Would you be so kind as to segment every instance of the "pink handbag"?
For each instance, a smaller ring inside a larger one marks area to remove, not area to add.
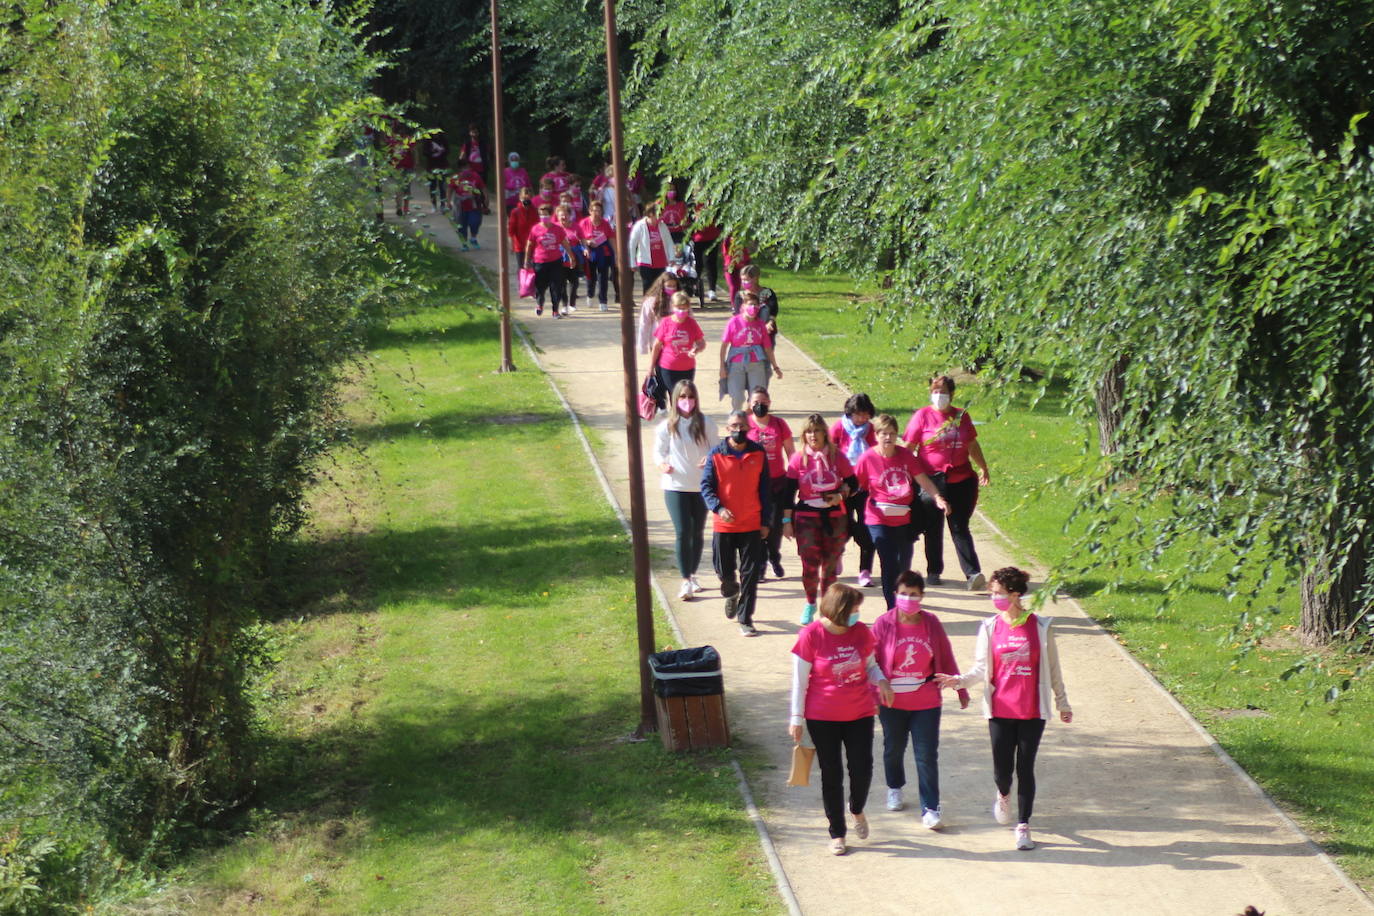
[[[518,295],[522,298],[530,298],[534,297],[536,292],[535,281],[535,271],[530,268],[520,268],[518,279]]]

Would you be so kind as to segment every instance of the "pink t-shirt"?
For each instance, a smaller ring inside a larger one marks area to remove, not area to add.
[[[742,314],[731,317],[722,334],[722,341],[734,347],[743,347],[762,346],[768,339],[766,326],[761,320],[748,318]],[[756,361],[762,358],[755,353],[739,354],[733,358],[733,362]]]
[[[934,672],[934,649],[929,629],[924,619],[912,624],[903,623],[896,617],[896,611],[891,611],[894,625],[886,631],[886,639],[893,643],[890,655],[892,659],[891,669],[886,674],[895,691],[899,686],[917,689],[894,693],[892,708],[904,710],[930,709],[941,705],[941,695],[935,682],[925,682],[927,677]],[[890,657],[885,650],[882,657]]]
[[[874,653],[874,640],[868,626],[861,622],[849,627],[844,634],[831,634],[819,619],[802,629],[791,652],[813,665],[807,686],[803,714],[808,719],[831,721],[851,721],[876,714],[876,705],[873,693],[868,684],[865,660]]]
[[[530,178],[527,171],[523,167],[517,168],[505,167],[504,172],[504,185],[507,197],[512,198],[518,197],[519,188],[531,186]]]
[[[704,341],[704,332],[689,313],[681,323],[671,314],[659,321],[653,336],[664,344],[658,363],[661,368],[678,371],[694,369],[696,365],[694,345],[699,340]]]
[[[803,503],[809,500],[817,500],[840,489],[844,479],[853,474],[853,469],[844,454],[836,449],[833,462],[822,452],[813,452],[804,448],[792,455],[787,468],[787,476],[798,481],[798,500]],[[805,506],[799,504],[797,508],[805,510]]]
[[[1040,718],[1038,691],[1039,662],[1041,650],[1036,616],[1032,613],[1020,627],[1012,627],[999,614],[991,634],[990,655],[991,711],[993,717],[1025,720]]]
[[[553,184],[554,193],[559,194],[568,188],[570,173],[564,172],[550,171],[541,176],[541,180],[546,179],[550,180]]]
[[[942,413],[930,405],[914,411],[901,438],[936,472],[947,474],[946,480],[951,483],[963,481],[973,476],[969,455],[969,447],[977,436],[973,422],[966,411],[959,409],[948,415]]]
[[[582,219],[579,223],[579,239],[590,248],[598,248],[609,240],[612,228],[607,220],[594,221],[590,216]]]
[[[861,456],[855,466],[855,472],[861,489],[870,493],[865,509],[865,523],[872,525],[900,526],[911,522],[910,507],[916,499],[919,486],[915,480],[916,474],[929,474],[929,469],[922,460],[898,445],[891,458],[884,458],[876,448],[870,449]]]
[[[562,260],[563,243],[566,238],[566,234],[562,228],[552,221],[546,224],[541,221],[532,228],[529,235],[529,239],[534,246],[533,259],[536,263],[545,263]]]
[[[647,237],[650,248],[650,261],[648,266],[655,268],[667,268],[667,258],[662,236],[657,225],[651,226],[646,223]]]
[[[665,203],[661,211],[660,218],[671,232],[676,232],[681,228],[686,216],[685,202],[677,201]]]
[[[787,460],[783,448],[784,441],[792,436],[790,428],[782,418],[769,415],[762,426],[752,412],[748,416],[749,428],[747,437],[764,448],[767,459],[770,478],[781,478],[787,474]]]
[[[586,213],[586,208],[582,188],[578,185],[570,185],[568,192],[571,196],[575,213],[579,214]]]

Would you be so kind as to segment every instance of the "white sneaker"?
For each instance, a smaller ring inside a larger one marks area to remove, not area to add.
[[[564,312],[576,312],[576,306],[570,303],[569,303]]]
[[[1030,850],[1035,848],[1035,843],[1031,838],[1028,823],[1017,824],[1015,831],[1015,848],[1019,850]]]
[[[699,582],[696,576],[692,575],[689,580],[694,593],[699,593],[703,591],[704,587]]]
[[[982,591],[986,589],[987,582],[983,573],[979,572],[968,578],[967,586],[969,591]]]
[[[889,788],[887,791],[887,807],[889,811],[899,811],[904,809],[903,793],[901,788]]]
[[[717,292],[714,288],[708,291],[708,301],[714,302],[718,300]]]
[[[931,830],[938,830],[943,826],[941,809],[937,808],[934,809],[926,808],[923,813],[922,821],[924,826]]]
[[[688,580],[684,580],[680,588],[678,595],[678,599],[690,600],[694,594],[691,582]]]
[[[1010,824],[1012,820],[1009,805],[1009,796],[999,794],[996,797],[992,810],[993,815],[997,823],[1004,825]]]

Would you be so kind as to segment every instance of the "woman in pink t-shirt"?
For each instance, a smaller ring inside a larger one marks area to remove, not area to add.
[[[802,566],[802,582],[806,600],[799,623],[804,626],[813,620],[816,610],[817,596],[828,590],[838,577],[838,566],[847,538],[846,494],[858,487],[852,467],[842,451],[835,447],[827,433],[824,419],[818,414],[812,414],[807,419],[801,433],[802,447],[789,461],[786,472],[790,486],[779,501],[783,504],[782,534],[795,539]]]
[[[1009,795],[1014,774],[1016,780],[1018,806],[1015,847],[1024,851],[1035,848],[1028,829],[1036,791],[1034,768],[1035,759],[1047,720],[1051,717],[1051,698],[1062,722],[1071,723],[1073,715],[1064,686],[1050,620],[1031,613],[1021,602],[1029,587],[1029,574],[1012,566],[996,570],[990,580],[991,601],[998,613],[984,621],[977,634],[974,666],[963,676],[941,672],[935,676],[941,687],[963,688],[970,683],[983,683],[983,714],[988,721],[997,793],[992,811],[998,824],[1011,824]]]
[[[863,594],[851,587],[835,583],[823,596],[819,609],[820,618],[802,629],[794,646],[789,734],[795,744],[801,743],[804,728],[813,741],[820,770],[823,805],[829,825],[832,854],[843,855],[846,851],[847,820],[845,816],[844,761],[847,757],[850,786],[848,807],[858,839],[867,839],[869,828],[864,812],[872,775],[873,716],[876,710],[871,685],[876,685],[883,703],[892,703],[892,689],[874,659],[875,642],[869,628],[858,620]]]
[[[578,237],[586,253],[588,272],[588,285],[587,294],[589,307],[593,296],[598,296],[600,311],[608,311],[607,296],[608,281],[613,275],[615,261],[614,252],[614,228],[604,217],[604,204],[595,198],[590,205],[590,215],[579,221],[578,228]]]
[[[505,204],[508,211],[514,208],[518,202],[520,189],[526,187],[532,187],[531,179],[526,169],[522,167],[519,153],[511,152],[508,156],[509,165],[503,170],[503,177]]]
[[[969,590],[976,591],[987,586],[972,539],[969,523],[978,499],[979,485],[986,486],[990,481],[987,463],[977,439],[977,432],[967,410],[952,406],[955,380],[946,374],[932,378],[930,389],[930,404],[913,411],[901,441],[930,467],[932,482],[949,503],[948,529]],[[925,539],[925,553],[928,581],[931,586],[941,586],[944,566],[943,543],[946,515],[936,509],[933,502],[923,496],[920,522]],[[976,477],[973,468],[975,463],[980,469]]]
[[[939,790],[938,749],[942,704],[941,688],[934,682],[936,673],[959,674],[958,667],[947,635],[937,616],[921,608],[925,583],[919,574],[908,569],[897,578],[896,607],[880,616],[873,626],[877,661],[893,688],[893,701],[878,708],[884,741],[883,761],[888,789],[887,808],[895,812],[904,808],[903,790],[906,780],[903,760],[909,739],[915,759],[923,825],[934,831],[943,825]],[[967,690],[958,690],[961,709],[970,704]]]
[[[897,422],[892,416],[883,413],[873,421],[877,445],[863,453],[855,465],[855,472],[860,488],[868,493],[864,518],[881,565],[882,588],[887,609],[894,607],[895,585],[898,574],[910,568],[917,529],[913,524],[917,488],[929,493],[938,506],[947,510],[947,505],[930,480],[927,465],[908,450],[897,445]]]
[[[659,321],[655,329],[651,360],[666,391],[672,391],[680,380],[694,381],[696,366],[696,354],[706,348],[705,334],[691,314],[691,298],[684,292],[673,293],[669,304],[670,310],[668,316]]]
[[[546,292],[551,297],[554,318],[563,318],[564,268],[564,255],[572,250],[566,234],[554,221],[553,208],[547,204],[540,204],[539,209],[539,222],[530,230],[526,245],[526,265],[532,265],[535,272],[535,281],[537,298],[536,315],[542,315]]]
[[[723,330],[720,354],[720,377],[726,380],[733,410],[741,409],[747,393],[759,387],[768,388],[770,366],[776,378],[782,378],[782,371],[776,364],[773,348],[766,327],[760,316],[759,300],[756,294],[744,294],[740,314],[733,316]]]

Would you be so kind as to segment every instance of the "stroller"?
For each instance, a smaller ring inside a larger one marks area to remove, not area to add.
[[[704,293],[698,280],[698,276],[694,246],[690,239],[684,239],[679,249],[677,258],[668,265],[666,272],[678,278],[678,288],[689,296],[698,298],[698,308],[704,308],[703,297]]]

